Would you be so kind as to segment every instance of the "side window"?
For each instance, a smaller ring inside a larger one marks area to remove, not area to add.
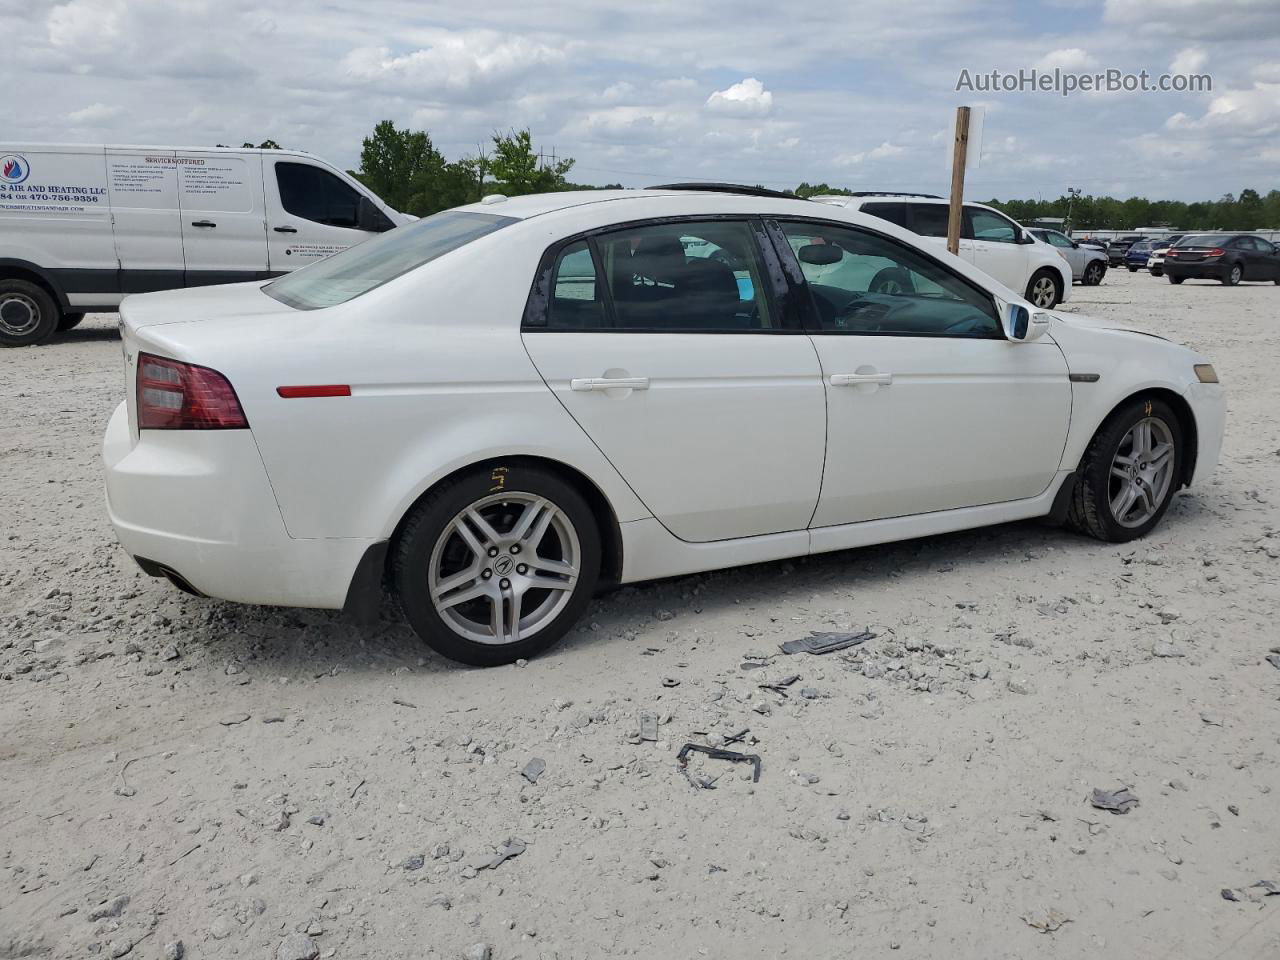
[[[1072,248],[1072,241],[1064,235],[1059,233],[1050,231],[1045,234],[1049,242],[1056,247],[1065,248]]]
[[[700,332],[765,330],[778,326],[770,306],[759,247],[751,225],[744,221],[705,221],[646,225],[602,235],[594,239],[612,300],[615,328],[622,330],[656,330]]]
[[[965,206],[964,213],[967,228],[966,234],[976,240],[992,242],[1013,243],[1017,242],[1017,231],[1013,222],[998,214],[988,210]]]
[[[359,193],[328,171],[307,164],[284,162],[275,162],[275,172],[282,205],[285,211],[300,218],[331,226],[358,228]]]
[[[862,212],[884,219],[899,226],[907,227],[905,202],[877,202],[865,204],[860,208]]]
[[[1000,338],[1002,334],[992,298],[921,252],[886,237],[842,225],[784,221],[781,226],[800,263],[823,331],[884,335]]]
[[[1277,253],[1277,247],[1270,242],[1261,238],[1255,238],[1255,243],[1260,251],[1266,254],[1273,255]]]
[[[552,287],[547,326],[551,330],[572,330],[595,329],[608,326],[602,296],[602,292],[591,251],[586,241],[577,241],[565,247],[556,260],[552,275]]]
[[[922,236],[937,237],[946,237],[947,233],[949,214],[949,207],[944,204],[920,204],[915,203],[907,205],[910,211],[910,218],[909,229]]]

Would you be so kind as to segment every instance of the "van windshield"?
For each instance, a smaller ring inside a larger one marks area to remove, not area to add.
[[[387,232],[273,281],[262,288],[268,295],[294,308],[307,310],[327,307],[347,302],[426,263],[510,224],[517,222],[516,218],[456,211],[445,211]]]

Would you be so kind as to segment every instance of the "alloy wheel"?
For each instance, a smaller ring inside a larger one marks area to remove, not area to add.
[[[1112,460],[1110,471],[1108,493],[1112,516],[1122,527],[1135,528],[1143,525],[1156,515],[1167,496],[1172,483],[1175,460],[1175,446],[1171,430],[1162,419],[1146,416],[1133,425],[1123,437]]]
[[[566,512],[546,498],[532,494],[511,493],[488,496],[463,509],[447,524],[434,545],[427,574],[429,594],[436,612],[450,629],[468,640],[491,645],[511,644],[530,638],[552,622],[572,598],[583,562],[580,538]]]
[[[1032,287],[1032,301],[1037,307],[1046,308],[1053,306],[1056,290],[1053,280],[1045,275],[1035,281]]]
[[[1096,261],[1087,266],[1085,277],[1085,283],[1088,285],[1097,285],[1101,278],[1101,268]]]

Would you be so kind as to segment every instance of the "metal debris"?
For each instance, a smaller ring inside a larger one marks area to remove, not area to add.
[[[810,636],[796,640],[788,641],[780,645],[781,651],[785,654],[807,653],[817,655],[822,655],[855,646],[874,638],[875,634],[868,630],[857,633],[823,632],[812,632]]]
[[[749,763],[753,765],[753,773],[752,782],[759,782],[761,774],[762,765],[760,757],[754,754],[746,754],[690,743],[684,744],[678,754],[677,759],[680,769],[688,776],[687,768],[688,756],[692,751],[702,753],[713,759],[725,760],[732,762]],[[704,784],[704,788],[710,787]]]
[[[1139,800],[1128,788],[1126,787],[1113,791],[1106,791],[1094,788],[1089,802],[1096,808],[1110,811],[1114,814],[1126,814],[1131,809],[1139,805]]]

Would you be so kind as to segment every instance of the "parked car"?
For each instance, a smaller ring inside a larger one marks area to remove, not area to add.
[[[576,622],[599,583],[626,583],[1045,516],[1109,542],[1129,541],[1153,529],[1179,488],[1205,479],[1216,462],[1224,426],[1224,393],[1207,359],[1160,338],[1038,309],[980,269],[906,229],[862,212],[759,190],[702,185],[496,198],[437,214],[275,280],[128,297],[122,305],[125,399],[110,418],[103,445],[108,513],[119,539],[143,570],[195,593],[246,603],[345,609],[357,621],[376,614],[386,576],[413,629],[440,654],[474,665],[506,663],[541,652]]]
[[[1242,281],[1271,281],[1280,286],[1280,252],[1274,244],[1262,238],[1249,234],[1230,235],[1188,235],[1166,251],[1164,271],[1171,283],[1180,284],[1186,279],[1215,279],[1226,285],[1235,285]]]
[[[1095,248],[1086,246],[1055,230],[1039,228],[1032,228],[1028,232],[1042,242],[1050,245],[1066,260],[1071,269],[1073,280],[1078,281],[1087,286],[1100,284],[1107,270],[1108,260],[1106,253]]]
[[[1147,239],[1135,242],[1128,247],[1124,256],[1124,266],[1132,273],[1142,269],[1146,269],[1147,262],[1155,245],[1160,241],[1156,239]]]
[[[1073,239],[1082,246],[1101,251],[1107,254],[1109,247],[1108,242],[1104,239],[1089,237],[1077,238],[1073,237]]]
[[[393,210],[351,176],[306,153],[284,150],[67,145],[0,144],[0,346],[37,345],[78,324],[86,312],[115,310],[126,294],[265,278],[288,272],[413,219]]]
[[[1152,276],[1158,277],[1163,275],[1163,267],[1166,251],[1183,237],[1183,234],[1173,234],[1153,243],[1148,258],[1146,266]]]
[[[1006,286],[1019,292],[1039,308],[1051,308],[1068,298],[1072,279],[1071,268],[1063,259],[1037,242],[1025,228],[998,211],[981,204],[964,203],[959,255]],[[814,201],[871,214],[906,228],[927,239],[933,245],[945,248],[949,211],[948,201],[928,195],[860,194],[856,195],[814,196]]]
[[[1124,265],[1125,255],[1129,247],[1134,243],[1148,238],[1141,234],[1132,234],[1117,237],[1111,240],[1108,246],[1108,252],[1111,267]]]

